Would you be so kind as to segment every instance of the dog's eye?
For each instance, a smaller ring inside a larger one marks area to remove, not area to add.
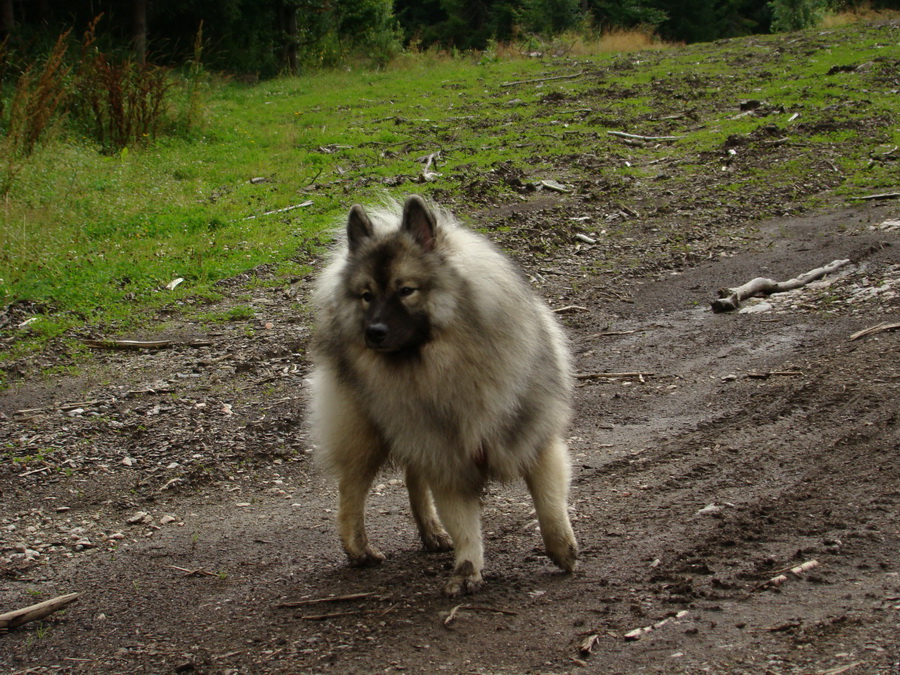
[[[361,300],[366,303],[371,303],[374,298],[373,292],[367,291],[363,291],[360,295]]]
[[[404,286],[399,289],[399,295],[402,297],[407,297],[413,294],[417,289],[412,287]]]

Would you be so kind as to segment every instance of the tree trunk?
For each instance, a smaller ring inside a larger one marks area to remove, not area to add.
[[[133,0],[133,46],[136,62],[142,65],[146,64],[147,41],[147,0]]]
[[[298,47],[299,31],[297,19],[297,7],[293,1],[281,2],[280,20],[284,43],[282,54],[283,65],[291,75],[297,74],[298,70],[297,55]]]
[[[10,36],[13,32],[15,23],[14,23],[13,0],[0,0],[0,41]]]

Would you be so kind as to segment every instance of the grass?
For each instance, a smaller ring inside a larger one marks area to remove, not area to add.
[[[659,187],[675,192],[706,179],[709,195],[722,194],[738,202],[787,193],[796,201],[815,197],[792,188],[828,171],[825,160],[837,167],[843,177],[828,186],[843,197],[891,186],[893,163],[876,159],[900,142],[888,47],[896,42],[896,27],[855,24],[828,30],[668,48],[631,36],[610,36],[605,48],[643,51],[606,52],[600,44],[561,43],[560,56],[523,57],[510,47],[453,58],[434,52],[404,56],[383,71],[338,70],[247,85],[219,81],[206,91],[202,130],[193,139],[161,138],[154,145],[103,156],[94,144],[59,127],[28,157],[0,209],[0,308],[15,304],[37,319],[23,329],[11,324],[1,329],[8,339],[0,360],[18,357],[84,331],[109,332],[136,326],[163,307],[192,312],[184,298],[217,299],[216,282],[268,262],[275,269],[271,284],[308,274],[310,259],[329,241],[329,232],[352,204],[420,191],[469,211],[483,204],[519,200],[519,193],[500,176],[515,171],[528,183],[550,178],[574,185],[603,204],[635,204]],[[626,145],[606,131],[685,136],[676,142]],[[422,157],[440,151],[435,182],[421,183]],[[252,309],[242,308],[199,316],[207,321],[251,319]],[[765,143],[783,137],[804,156],[782,161],[780,146]],[[758,99],[764,106],[751,115],[741,115],[740,101]],[[869,65],[858,71],[828,73],[832,66]],[[772,157],[764,172],[744,158]],[[743,139],[732,156],[726,150],[734,138]],[[179,277],[186,280],[170,292],[165,285]],[[308,201],[308,206],[266,215]]]

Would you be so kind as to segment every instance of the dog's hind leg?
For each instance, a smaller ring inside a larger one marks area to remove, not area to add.
[[[460,492],[455,490],[442,488],[438,489],[433,487],[433,493],[439,515],[452,540],[455,551],[454,571],[444,587],[443,592],[450,597],[454,597],[475,592],[482,584],[482,571],[484,563],[483,544],[481,530],[481,504],[479,494],[471,492]]]
[[[571,468],[567,447],[562,439],[554,438],[541,450],[535,463],[525,474],[526,483],[533,499],[543,540],[547,554],[556,565],[566,572],[573,572],[577,563],[578,549],[567,511],[568,492]]]
[[[454,547],[449,536],[439,521],[429,487],[416,470],[408,467],[406,471],[406,484],[412,513],[425,549],[432,552],[449,551]]]

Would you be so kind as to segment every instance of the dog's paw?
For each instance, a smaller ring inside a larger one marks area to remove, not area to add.
[[[444,531],[431,533],[422,537],[423,545],[426,551],[433,552],[445,552],[453,550],[453,545],[450,536]]]
[[[475,593],[482,585],[483,581],[480,572],[475,570],[474,565],[469,561],[464,561],[457,566],[452,575],[445,585],[443,591],[445,596],[452,598]]]
[[[351,566],[356,567],[368,567],[380,565],[385,560],[385,556],[375,548],[367,545],[362,553],[354,553],[347,551],[348,558]]]
[[[574,541],[564,542],[550,550],[547,553],[551,560],[561,569],[568,574],[574,572],[577,566],[578,550],[577,545]]]

